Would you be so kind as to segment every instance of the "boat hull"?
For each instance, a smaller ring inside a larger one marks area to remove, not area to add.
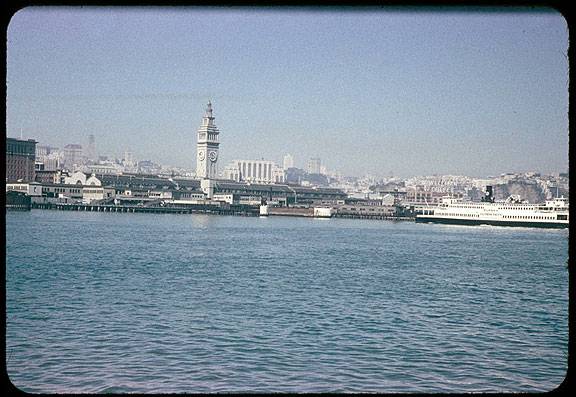
[[[491,225],[496,226],[519,227],[546,228],[569,228],[569,223],[547,222],[514,221],[471,219],[457,219],[451,218],[429,217],[416,216],[416,223],[438,223],[443,224],[466,225]]]

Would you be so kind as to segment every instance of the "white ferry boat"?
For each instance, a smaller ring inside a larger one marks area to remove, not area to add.
[[[416,215],[416,222],[429,222],[449,224],[472,225],[488,225],[556,228],[569,228],[569,208],[567,199],[563,197],[549,200],[542,204],[531,204],[523,202],[517,197],[513,196],[502,202],[495,202],[492,196],[492,187],[488,185],[486,195],[481,202],[466,202],[461,199],[443,198],[441,204],[435,207],[424,207],[421,214]]]

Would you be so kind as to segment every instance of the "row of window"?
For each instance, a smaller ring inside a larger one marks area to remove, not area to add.
[[[500,207],[500,209],[518,210],[532,210],[535,208],[527,206],[529,207],[514,206],[516,207]]]
[[[503,218],[508,219],[513,219],[534,220],[538,219],[545,220],[555,220],[554,216],[546,216],[542,215],[534,216],[509,215],[508,215],[504,215]],[[443,215],[449,216],[460,217],[471,217],[478,218],[481,216],[478,214],[469,214],[463,215],[465,214],[451,213],[447,213]]]
[[[33,144],[13,144],[9,142],[7,142],[6,150],[6,154],[9,155],[19,155],[34,156],[35,158],[35,145]]]
[[[372,212],[377,211],[377,209],[373,208],[365,208],[359,207],[358,210],[360,211],[370,211]],[[380,208],[382,209],[378,209],[379,212],[394,212],[394,210],[389,208]],[[349,208],[343,207],[342,206],[342,210],[347,211],[356,211],[357,209],[354,207]]]
[[[524,216],[510,215],[504,216],[504,218],[509,219],[540,219],[553,220],[556,219],[552,216]]]
[[[60,188],[56,187],[55,189],[54,187],[54,193],[67,193],[65,192],[72,193],[81,193],[82,191],[82,189],[78,189]],[[49,192],[51,191],[50,188],[44,188],[43,186],[42,190],[44,194],[44,192]]]
[[[465,217],[472,217],[479,218],[479,214],[465,214],[467,215],[456,213],[447,213],[442,215],[450,216]]]

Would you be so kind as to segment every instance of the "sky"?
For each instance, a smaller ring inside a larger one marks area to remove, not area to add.
[[[7,135],[61,147],[71,142],[87,146],[89,133],[95,135],[97,154],[122,157],[125,150],[132,151],[137,159],[194,169],[196,134],[209,99],[213,105],[216,124],[220,130],[220,170],[233,159],[268,159],[281,165],[284,154],[291,153],[297,167],[305,168],[309,158],[318,156],[329,170],[357,176],[368,174],[379,177],[445,174],[484,177],[509,172],[566,172],[568,168],[568,31],[565,19],[553,9],[481,11],[464,8],[457,12],[439,9],[255,8],[146,7],[136,8],[102,7],[27,7],[14,14],[7,31]]]

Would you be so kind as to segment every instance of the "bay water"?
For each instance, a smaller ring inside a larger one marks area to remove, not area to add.
[[[455,226],[369,220],[77,212],[36,210],[6,213],[6,368],[11,382],[21,390],[34,393],[311,392],[528,392],[552,390],[563,381],[567,368],[568,332],[568,231],[480,226]]]

